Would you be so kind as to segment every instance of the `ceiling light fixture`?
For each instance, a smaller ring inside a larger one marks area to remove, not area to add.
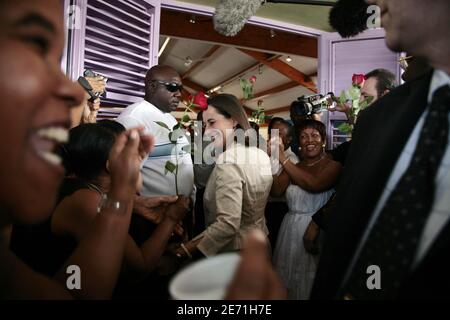
[[[270,29],[270,37],[273,38],[277,35],[276,34],[274,30],[272,29]]]
[[[192,63],[193,61],[191,57],[189,56],[188,55],[185,59],[184,65],[187,67],[189,67]]]
[[[210,93],[213,93],[218,91],[222,89],[222,86],[218,86],[210,90]]]
[[[160,50],[159,49],[158,57],[160,57],[162,55],[168,44],[171,39],[170,37],[167,37]]]
[[[196,15],[191,15],[191,16],[189,20],[190,23],[195,24],[196,22]]]
[[[292,59],[289,55],[286,59],[286,60],[289,64],[292,60]]]

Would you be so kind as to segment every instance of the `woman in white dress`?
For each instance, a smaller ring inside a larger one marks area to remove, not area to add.
[[[277,271],[287,289],[290,299],[304,300],[309,298],[317,267],[319,256],[307,252],[303,245],[303,235],[311,220],[311,216],[325,204],[331,196],[341,170],[340,164],[328,158],[325,154],[326,133],[324,124],[315,120],[305,120],[298,129],[301,155],[302,160],[298,164],[294,164],[284,157],[283,151],[279,153],[279,160],[284,170],[279,176],[275,176],[271,192],[273,196],[279,196],[285,193],[289,210],[284,218],[279,231],[274,253],[274,263]],[[280,151],[284,147],[280,144]]]

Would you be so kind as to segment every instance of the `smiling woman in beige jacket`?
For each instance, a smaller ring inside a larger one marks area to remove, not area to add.
[[[251,128],[244,110],[235,96],[227,94],[221,94],[208,99],[208,108],[203,114],[203,120],[206,126],[205,135],[212,139],[215,149],[226,150],[217,157],[215,167],[208,181],[204,196],[206,230],[194,239],[182,245],[177,250],[177,256],[191,255],[198,251],[207,256],[211,256],[221,252],[241,250],[244,236],[251,229],[260,229],[267,235],[267,229],[264,215],[264,211],[272,184],[270,157],[263,151],[257,148],[255,143],[239,136]]]

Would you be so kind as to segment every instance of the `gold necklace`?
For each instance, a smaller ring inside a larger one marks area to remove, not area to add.
[[[324,155],[322,155],[321,158],[314,162],[315,163],[309,164],[305,164],[305,166],[310,167],[314,166],[315,165],[321,161],[324,157]]]

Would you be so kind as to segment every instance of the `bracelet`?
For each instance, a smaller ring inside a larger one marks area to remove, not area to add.
[[[123,207],[124,207],[122,203],[119,201],[118,201],[108,198],[107,194],[102,194],[102,199],[99,204],[97,208],[97,213],[99,213],[103,210],[109,208],[111,208],[117,211]]]
[[[284,160],[281,165],[284,167],[285,165],[289,160],[289,158],[288,158]]]
[[[184,244],[185,243],[181,243],[181,245],[180,245],[183,250],[184,250],[186,254],[189,258],[190,259],[192,259],[192,255],[189,251]]]

